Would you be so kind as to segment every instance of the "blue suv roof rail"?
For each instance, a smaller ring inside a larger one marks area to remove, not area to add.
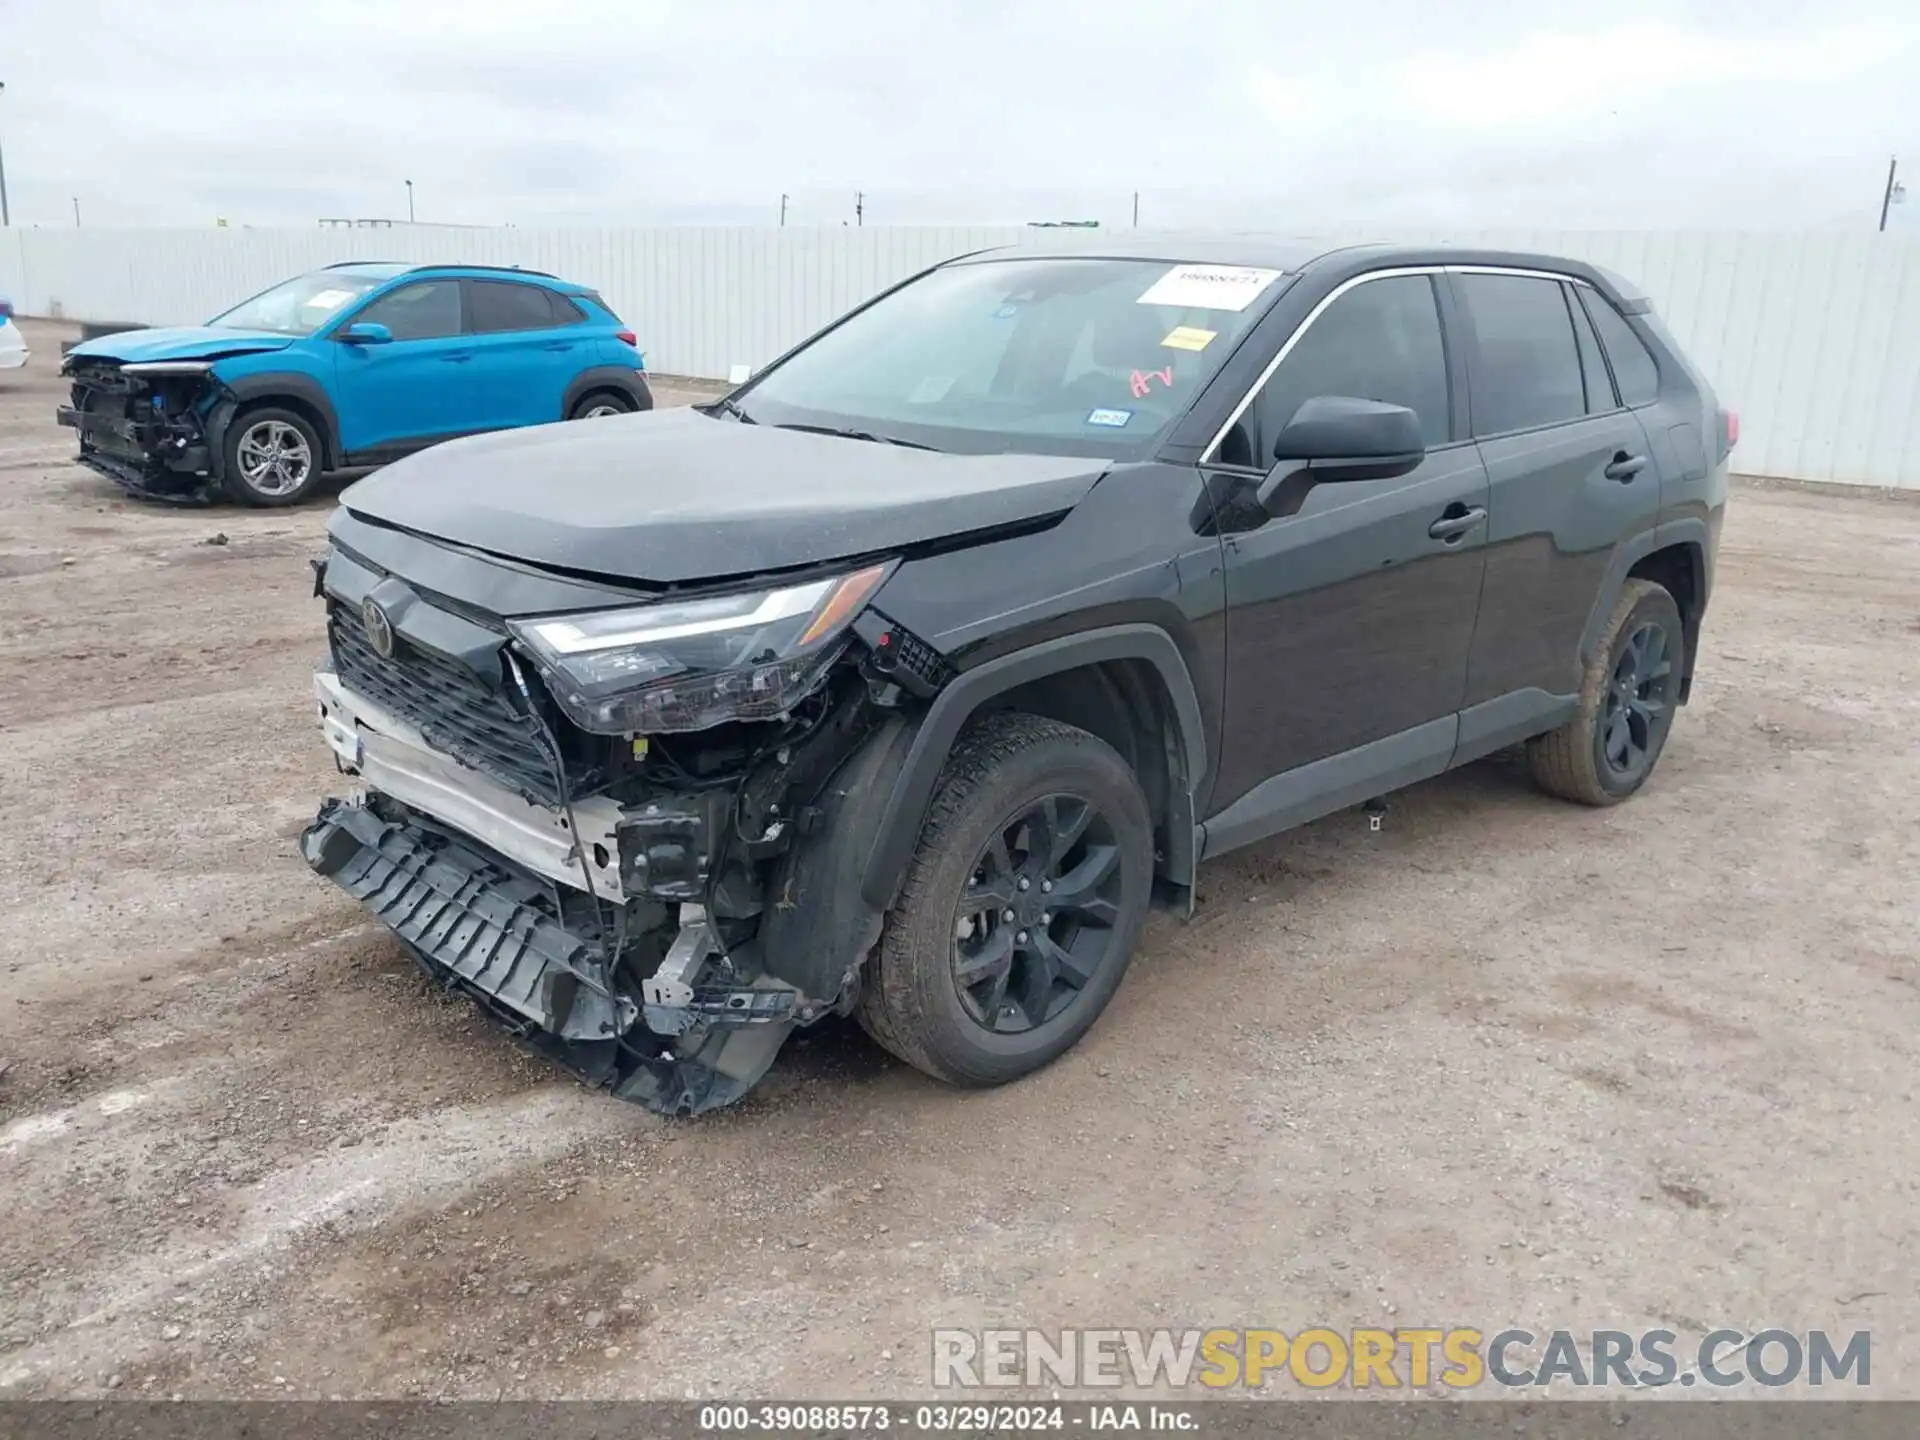
[[[406,273],[412,274],[424,271],[452,269],[485,271],[532,276],[553,279],[559,278],[549,272],[518,266],[505,266],[456,261],[413,265]]]
[[[403,273],[411,274],[425,271],[450,269],[488,271],[525,275],[558,280],[552,273],[520,266],[506,266],[469,262],[438,262],[415,264],[394,260],[357,259],[332,263],[322,268],[327,270],[378,265],[404,266]]]

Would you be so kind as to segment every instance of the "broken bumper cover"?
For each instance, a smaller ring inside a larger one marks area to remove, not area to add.
[[[795,994],[785,986],[730,989],[701,983],[697,965],[682,991],[659,975],[645,983],[645,1009],[619,985],[601,940],[567,927],[550,907],[553,888],[539,877],[448,832],[412,819],[387,819],[363,802],[329,799],[302,837],[302,853],[314,871],[332,880],[385,922],[430,977],[472,996],[516,1037],[589,1083],[664,1114],[695,1114],[737,1101],[764,1075],[793,1025]]]
[[[56,409],[56,423],[77,432],[80,446],[76,459],[137,497],[176,504],[204,504],[212,500],[215,484],[209,474],[210,454],[205,445],[175,446],[168,454],[149,452],[140,442],[132,422],[78,410],[70,404]]]

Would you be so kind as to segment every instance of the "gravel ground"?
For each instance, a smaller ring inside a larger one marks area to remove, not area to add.
[[[1546,800],[1499,756],[1401,795],[1379,834],[1348,812],[1209,868],[1192,922],[1157,917],[1122,993],[1085,1044],[1040,1076],[994,1093],[952,1092],[887,1059],[850,1025],[805,1036],[745,1105],[693,1122],[670,1122],[581,1090],[425,985],[380,928],[298,860],[294,838],[337,780],[312,722],[307,676],[323,640],[308,573],[329,505],[276,513],[151,508],[70,463],[71,437],[52,425],[58,331],[29,323],[35,359],[0,385],[0,1012],[0,1395],[905,1396],[927,1393],[932,1325],[1665,1327],[1872,1329],[1874,1395],[1920,1397],[1920,1297],[1913,1282],[1920,1176],[1911,1039],[1919,1028],[1920,505],[1743,487],[1731,509],[1696,692],[1647,794],[1604,813]]]

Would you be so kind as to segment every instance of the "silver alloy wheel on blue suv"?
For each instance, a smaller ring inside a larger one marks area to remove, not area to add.
[[[294,504],[309,494],[322,476],[321,445],[309,421],[295,412],[273,407],[245,411],[230,425],[225,444],[224,486],[231,497],[250,506],[274,507]]]

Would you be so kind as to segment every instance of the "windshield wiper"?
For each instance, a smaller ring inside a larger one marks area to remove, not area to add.
[[[835,436],[869,442],[887,444],[929,451],[935,451],[937,447],[893,436],[885,436],[858,429],[799,423],[785,423],[774,426],[778,428]]]
[[[730,398],[723,397],[714,403],[711,408],[715,412],[730,414],[740,423],[747,424],[759,423],[736,402]]]

